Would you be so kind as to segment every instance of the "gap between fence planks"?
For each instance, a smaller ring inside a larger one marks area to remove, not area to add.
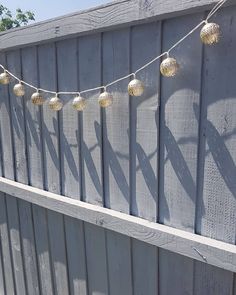
[[[0,191],[15,197],[49,209],[99,226],[128,236],[156,246],[191,258],[231,271],[236,273],[236,246],[234,245],[215,240],[198,235],[155,223],[136,217],[109,209],[90,204],[80,201],[55,194],[1,177],[0,178]]]

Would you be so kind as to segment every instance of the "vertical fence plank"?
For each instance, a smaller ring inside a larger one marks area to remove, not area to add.
[[[12,197],[8,196],[6,198],[7,213],[11,243],[12,258],[13,260],[16,294],[20,293],[26,294],[27,290],[27,286],[25,274],[23,245],[22,242],[20,228],[19,210],[18,205],[21,202]],[[24,139],[24,135],[23,131],[17,134],[18,140],[21,135],[23,139],[21,143],[16,139],[15,132],[15,128],[20,126],[16,124],[22,123],[22,118],[23,106],[19,101],[17,102],[21,104],[17,104],[15,95],[13,94],[12,87],[17,82],[13,80],[9,87],[8,93],[9,105],[9,109],[8,111],[12,121],[8,123],[12,128],[11,132],[5,136],[8,137],[11,133],[11,145],[6,148],[13,150],[13,156],[7,167],[5,166],[4,172],[6,177],[14,180],[17,174],[15,170],[17,165],[16,159],[21,160],[19,153],[16,157],[15,149],[16,151],[16,144],[19,144],[22,149]],[[7,68],[12,72],[21,77],[21,59],[19,51],[13,51],[7,55]],[[13,121],[14,112],[18,112],[18,114],[21,118],[19,122],[16,116]]]
[[[60,98],[64,101],[64,106],[61,113],[59,113],[60,118],[60,122],[59,126],[60,130],[60,139],[61,179],[62,185],[61,191],[63,195],[70,196],[79,199],[80,190],[79,189],[80,185],[79,176],[79,150],[78,135],[77,131],[79,130],[78,117],[77,112],[73,109],[71,104],[74,96],[60,95]],[[57,43],[57,61],[58,91],[75,91],[78,89],[77,72],[78,65],[77,62],[77,39],[69,39],[71,40],[61,41]]]
[[[157,218],[157,190],[158,192],[157,167],[158,160],[157,158],[159,114],[158,104],[159,98],[159,86],[158,88],[159,72],[158,66],[156,63],[144,70],[137,75],[137,79],[142,80],[145,85],[145,89],[144,94],[140,97],[131,97],[131,109],[130,118],[131,122],[130,126],[131,154],[131,191],[132,195],[131,206],[131,214],[156,222]],[[157,252],[157,248],[133,239],[132,244],[133,270],[134,294],[138,295],[145,294],[158,294],[157,271],[158,267]],[[161,27],[159,23],[153,23],[134,27],[133,26],[131,38],[131,71],[135,71],[155,56],[159,55],[161,50],[160,43],[161,31]]]
[[[34,232],[32,218],[31,204],[20,200],[18,200],[19,213],[20,229],[22,242],[22,246],[26,278],[27,290],[29,294],[39,294],[39,287],[37,267],[37,261],[35,249]],[[15,160],[15,180],[27,184],[29,184],[27,166],[27,153],[26,143],[27,145],[25,129],[25,101],[29,93],[26,89],[26,94],[24,98],[20,97],[16,97],[12,91],[10,91],[12,124],[14,144]],[[21,70],[22,72],[22,78],[27,80],[28,68],[25,72],[25,68],[21,68],[21,59],[20,50],[10,52],[7,56],[8,67],[10,71],[14,73],[18,76],[21,76]],[[24,57],[22,57],[22,61],[24,64]],[[33,80],[36,81],[37,77]]]
[[[46,102],[42,109],[41,123],[42,145],[42,158],[43,156],[44,177],[42,185],[44,189],[46,189],[52,192],[59,192],[59,169],[58,167],[59,163],[58,158],[57,131],[54,122],[56,115],[51,112],[48,108]],[[41,282],[41,289],[43,293],[51,295],[54,294],[53,275],[53,264],[50,253],[52,249],[50,246],[48,225],[48,219],[50,220],[54,217],[48,217],[51,213],[51,212],[39,207],[34,206],[35,234],[37,242],[37,249]],[[55,55],[54,44],[44,45],[38,47],[38,86],[47,88],[55,89],[56,78],[55,75]],[[47,94],[43,96],[47,99]],[[50,238],[53,239],[53,235]]]
[[[11,256],[10,245],[8,227],[6,211],[6,203],[5,196],[2,192],[0,195],[0,226],[1,244],[1,248],[3,260],[3,266],[5,277],[5,286],[6,294],[15,294],[14,286],[14,282],[12,266],[12,261]]]
[[[197,164],[198,121],[194,113],[194,105],[199,106],[201,73],[201,58],[202,46],[199,40],[199,33],[195,32],[188,40],[180,45],[170,54],[178,60],[180,67],[180,71],[174,78],[162,78],[161,91],[161,114],[160,137],[160,179],[159,202],[159,222],[171,226],[182,229],[187,231],[194,232],[195,218]],[[164,250],[159,250],[159,257],[160,264],[159,269],[160,294],[192,294],[193,290],[193,260]],[[170,47],[201,20],[202,15],[192,15],[166,21],[163,25],[163,52]]]
[[[5,293],[4,276],[3,263],[2,247],[1,242],[0,243],[0,288],[1,294],[3,294],[4,295]]]
[[[44,140],[43,145],[43,149],[45,173],[45,180],[44,178],[45,189],[57,193],[61,194],[60,181],[60,165],[59,142],[59,127],[58,114],[50,110],[47,102],[43,107],[43,114],[42,131]],[[68,284],[68,279],[65,244],[64,221],[62,215],[48,210],[47,213],[47,219],[49,242],[51,264],[53,285],[53,294],[64,295],[69,293]],[[57,75],[56,52],[54,44],[44,45],[39,47],[39,67],[40,87],[55,90],[57,90]],[[46,257],[47,266],[49,267],[49,257]],[[52,288],[50,284],[50,291]],[[49,99],[50,95],[47,96]]]
[[[72,104],[73,96],[64,95],[60,97],[64,100],[64,107],[62,113],[60,124],[60,143],[61,159],[62,163],[61,170],[62,194],[76,199],[80,199],[80,159],[79,155],[81,150],[80,145],[80,130],[81,130],[78,118],[78,112],[73,109]],[[84,244],[84,240],[83,223],[74,219],[65,216],[65,229],[67,245],[68,268],[70,288],[70,294],[87,294],[86,270]],[[58,71],[58,89],[64,91],[78,90],[78,56],[77,39],[72,39],[57,43]]]
[[[51,254],[53,266],[53,276],[55,289],[54,292],[59,295],[65,294],[67,295],[69,294],[68,277],[66,257],[65,240],[64,225],[64,221],[63,216],[53,211],[48,211],[48,225],[49,235]]]
[[[4,295],[6,294],[5,284],[4,267],[3,247],[5,247],[1,245],[5,243],[2,240],[2,232],[1,234],[2,228],[4,223],[6,223],[6,218],[4,221],[3,217],[5,214],[5,205],[3,204],[4,198],[4,194],[0,192],[0,205],[4,206],[2,207],[4,208],[0,208],[0,292]],[[2,177],[3,170],[2,155],[2,151],[1,140],[2,142],[1,135],[1,122],[0,124],[0,174]]]
[[[103,150],[104,174],[105,206],[122,212],[129,213],[130,191],[129,170],[129,97],[127,93],[127,85],[130,79],[126,79],[118,84],[109,87],[108,91],[111,91],[114,97],[114,101],[112,107],[106,109],[103,113]],[[107,245],[109,284],[110,289],[108,293],[112,295],[121,294],[132,294],[131,254],[130,238],[109,231],[107,234]],[[129,73],[129,69],[130,37],[130,33],[128,29],[117,31],[104,33],[103,38],[103,83],[108,83],[124,75]]]
[[[84,230],[83,226],[83,222],[72,218],[65,217],[65,226],[66,232],[67,248],[68,266],[70,289],[70,294],[82,294],[87,295],[87,282],[86,265],[85,258],[86,260],[85,251]]]
[[[222,39],[220,43],[213,47],[205,47],[204,52],[204,63],[202,79],[202,97],[201,120],[199,163],[199,176],[198,180],[199,192],[199,197],[197,209],[196,230],[198,234],[225,241],[226,242],[235,244],[236,200],[236,184],[235,180],[236,170],[236,139],[235,132],[236,120],[235,116],[236,110],[236,84],[232,81],[236,74],[236,65],[234,49],[236,45],[235,31],[236,29],[236,22],[233,16],[236,12],[236,8],[227,8],[219,14],[214,21],[220,24],[222,32]],[[233,273],[196,262],[195,279],[195,294],[208,294],[221,295],[232,294],[233,278]]]
[[[20,231],[18,210],[17,201],[15,198],[8,195],[6,195],[7,200],[6,203],[8,219],[9,229],[10,233],[12,257],[13,261],[16,293],[23,294],[27,294],[25,278],[25,272],[23,262],[23,253],[21,241]]]
[[[10,109],[8,97],[8,86],[3,87],[3,85],[0,89],[0,111],[1,151],[1,167],[2,177],[10,174],[13,178],[12,170],[10,165],[13,159],[12,141],[11,132],[12,132],[11,127]],[[15,294],[14,281],[14,276],[12,262],[11,243],[9,234],[9,230],[7,216],[6,200],[5,195],[1,193],[0,204],[0,231],[2,247],[3,261],[4,271],[7,276],[5,276],[5,285],[7,294]],[[1,64],[6,65],[6,59],[5,54],[0,54],[0,60]]]
[[[43,135],[43,126],[42,107],[34,106],[31,102],[30,98],[32,93],[34,90],[27,88],[26,95],[26,105],[25,110],[26,130],[27,140],[28,162],[29,170],[28,181],[31,185],[40,188],[44,188],[44,178]],[[32,204],[33,217],[35,234],[35,239],[37,254],[41,292],[47,294],[52,294],[53,291],[52,286],[52,282],[51,269],[49,259],[49,253],[48,232],[46,218],[46,210]],[[39,86],[39,81],[40,77],[38,65],[38,53],[36,47],[23,49],[22,56],[23,76],[26,81]]]
[[[103,205],[103,198],[102,194],[103,190],[102,186],[101,151],[101,124],[100,109],[97,100],[100,91],[96,91],[84,95],[87,99],[87,107],[82,116],[82,122],[83,126],[81,143],[82,176],[82,199],[87,202],[98,205]],[[107,270],[105,233],[104,229],[89,224],[85,224],[86,251],[87,263],[89,294],[97,295],[104,294],[108,294]],[[82,37],[79,40],[79,84],[80,90],[87,89],[95,87],[101,83],[101,34]]]

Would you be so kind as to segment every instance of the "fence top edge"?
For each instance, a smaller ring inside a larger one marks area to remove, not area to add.
[[[148,2],[144,0],[117,0],[107,4],[101,5],[97,7],[69,14],[15,29],[0,33],[0,51],[5,51],[11,49],[45,43],[93,33],[116,29],[133,25],[187,14],[206,10],[219,1],[220,0],[187,0],[183,1],[175,0],[160,0]],[[235,0],[229,0],[226,4],[226,6],[235,4]]]

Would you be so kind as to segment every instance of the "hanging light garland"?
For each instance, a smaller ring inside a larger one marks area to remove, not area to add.
[[[55,111],[60,111],[63,107],[63,103],[59,96],[63,94],[68,95],[73,95],[75,96],[72,103],[73,108],[78,111],[83,111],[86,107],[86,99],[81,96],[81,94],[97,90],[103,90],[103,92],[99,95],[98,100],[100,107],[105,108],[111,105],[113,101],[113,97],[111,93],[107,91],[108,87],[125,79],[132,77],[134,78],[128,83],[128,95],[137,97],[142,95],[145,88],[144,83],[136,78],[137,73],[138,73],[156,61],[164,57],[164,58],[160,65],[160,71],[163,76],[168,77],[173,77],[179,72],[180,67],[177,61],[174,57],[170,57],[170,52],[191,35],[200,27],[204,25],[201,30],[200,37],[202,42],[207,45],[212,45],[218,43],[220,40],[221,34],[219,25],[215,23],[208,23],[209,19],[222,7],[227,0],[220,0],[207,15],[206,19],[201,22],[182,38],[178,41],[167,51],[161,54],[150,61],[134,72],[118,79],[106,85],[84,90],[80,92],[54,92],[46,89],[38,88],[20,79],[0,64],[0,68],[4,69],[0,76],[0,84],[6,85],[9,84],[12,77],[19,82],[13,86],[13,91],[16,96],[21,97],[25,95],[25,85],[35,90],[31,97],[31,100],[34,105],[43,105],[45,101],[42,93],[49,93],[53,95],[48,102],[49,108]]]

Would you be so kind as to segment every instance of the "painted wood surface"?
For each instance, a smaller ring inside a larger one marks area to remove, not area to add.
[[[55,18],[55,19],[38,23],[25,28],[20,28],[12,30],[8,33],[3,32],[0,36],[0,49],[5,50],[13,47],[31,45],[36,43],[45,42],[49,40],[58,40],[80,35],[93,33],[96,31],[101,31],[138,24],[142,22],[148,22],[191,13],[198,11],[203,11],[218,3],[218,0],[187,0],[183,1],[165,0],[158,1],[152,0],[118,0],[94,9],[71,14],[67,16]],[[227,5],[231,5],[235,3],[234,0],[228,0]]]
[[[46,252],[51,256],[45,257],[47,262],[48,273],[52,272],[45,284],[49,284],[50,291],[54,292],[56,294],[68,294],[69,290],[68,281],[68,275],[66,251],[66,247],[64,225],[64,219],[62,215],[52,211],[47,211],[46,215],[48,226],[48,233],[47,244],[49,248]],[[43,111],[44,111],[43,116],[45,119],[42,129],[42,133],[45,134],[43,146],[44,148],[43,152],[45,169],[47,173],[45,176],[45,189],[54,192],[61,193],[62,187],[61,183],[60,162],[60,134],[59,123],[61,120],[57,114],[50,115],[51,112],[48,110],[48,106],[45,105]],[[57,53],[55,43],[51,46],[39,47],[39,65],[40,85],[51,84],[53,89],[57,90],[58,86],[57,61]]]
[[[102,206],[104,202],[103,197],[102,157],[102,138],[101,115],[101,111],[96,102],[100,91],[94,91],[91,97],[85,95],[87,106],[84,112],[79,114],[80,124],[80,128],[77,133],[81,141],[81,199],[89,203]],[[88,294],[99,295],[108,294],[108,276],[106,246],[106,235],[105,230],[89,224],[85,223],[84,228],[86,250],[88,289]],[[102,75],[102,67],[101,56],[102,46],[101,33],[93,36],[86,36],[79,39],[78,47],[79,57],[79,88],[82,90],[92,88],[101,83]]]
[[[158,143],[159,127],[159,73],[157,65],[154,64],[145,71],[140,72],[136,77],[145,83],[146,87],[145,91],[142,97],[130,97],[130,164],[131,170],[136,172],[131,173],[131,206],[130,210],[131,214],[151,221],[156,222],[158,210],[158,183],[157,179],[158,163],[158,151],[157,147]],[[152,246],[147,246],[145,243],[132,239],[133,285],[134,294],[158,294],[158,282],[156,278],[158,277],[158,250]],[[131,35],[131,71],[134,71],[148,61],[152,56],[159,55],[161,51],[161,22],[157,23],[147,24],[132,28]],[[143,277],[143,273],[148,274]]]
[[[57,114],[49,110],[47,102],[43,107],[33,106],[30,101],[32,91],[27,89],[24,98],[17,97],[12,93],[13,80],[9,86],[0,86],[0,177],[0,254],[0,294],[24,294],[139,295],[200,294],[233,295],[235,291],[236,256],[235,251],[235,214],[236,210],[235,189],[235,85],[232,81],[235,74],[234,50],[235,44],[235,6],[223,8],[213,19],[221,25],[223,34],[220,44],[213,47],[202,46],[198,31],[170,53],[180,62],[180,73],[173,79],[160,78],[158,61],[137,75],[147,86],[141,98],[129,97],[127,93],[128,79],[107,88],[114,96],[114,105],[102,111],[97,103],[98,91],[84,95],[88,105],[83,114],[74,110],[67,95],[60,96],[64,103],[64,109]],[[0,62],[28,82],[54,91],[65,90],[83,90],[110,82],[137,69],[150,59],[165,50],[199,22],[215,0],[157,1],[122,0],[90,10],[0,34],[1,45]],[[225,6],[235,4],[231,0]],[[48,100],[51,95],[44,95]]]
[[[6,196],[6,214],[8,222],[8,229],[10,240],[10,250],[12,262],[13,266],[12,266],[15,284],[15,293],[26,293],[26,283],[24,263],[23,252],[23,247],[21,239],[20,226],[19,214],[18,201],[10,196]],[[4,130],[6,127],[7,135],[6,133],[7,140],[2,142],[3,153],[5,152],[8,159],[12,158],[11,161],[3,165],[4,169],[4,176],[14,180],[17,174],[14,170],[16,166],[16,161],[14,135],[14,127],[12,107],[11,94],[9,87],[6,94],[4,103],[7,111],[7,116],[3,118],[3,122]],[[20,58],[18,58],[16,64],[15,63],[16,60],[8,60],[7,56],[5,56],[5,62],[7,67],[12,68],[16,70],[18,75],[21,75],[21,70],[20,65],[21,63]],[[19,51],[17,56],[19,57]]]
[[[236,249],[235,245],[208,238],[203,236],[194,234],[189,232],[146,220],[113,210],[90,204],[48,192],[18,183],[4,178],[0,178],[1,187],[4,193],[8,193],[12,196],[38,205],[59,213],[63,213],[74,218],[111,230],[147,243],[191,258],[229,270],[235,271],[235,253]]]
[[[130,178],[129,155],[129,97],[127,93],[127,86],[128,80],[126,79],[117,85],[111,86],[107,91],[111,92],[113,96],[113,105],[102,112],[102,130],[103,158],[103,167],[104,203],[105,207],[126,213],[130,212]],[[106,235],[107,249],[107,257],[109,285],[109,294],[113,295],[124,294],[132,294],[131,249],[131,239],[127,237],[107,231]],[[102,55],[103,65],[103,74],[102,79],[103,83],[107,83],[118,78],[122,75],[129,73],[130,57],[130,33],[129,29],[125,29],[114,32],[103,33],[103,50]]]
[[[236,41],[232,33],[236,28],[236,22],[232,17],[236,12],[235,8],[231,10],[227,8],[219,14],[217,20],[221,27],[223,39],[221,43],[213,50],[209,48],[205,48],[204,52],[202,92],[201,123],[202,123],[200,132],[201,140],[200,144],[199,179],[199,187],[197,212],[196,221],[196,233],[234,244],[236,235],[235,231],[236,193],[236,186],[233,180],[236,173],[235,125],[236,127],[235,114],[236,110],[235,99],[236,88],[234,83],[231,83],[231,77],[235,75],[236,69],[236,65],[232,49],[236,46]],[[211,267],[200,265],[197,262],[195,271],[196,275],[196,294],[231,294],[233,291],[233,273],[221,270],[213,271]],[[219,58],[224,53],[224,62]],[[195,105],[195,112],[198,112],[197,106]],[[221,82],[224,88],[220,87]]]
[[[160,179],[159,202],[159,222],[176,228],[183,229],[187,231],[194,232],[195,220],[195,209],[197,189],[196,189],[198,134],[198,119],[194,114],[193,105],[199,105],[201,84],[201,60],[202,44],[195,40],[199,38],[198,31],[185,42],[180,45],[171,55],[177,59],[180,66],[180,70],[176,77],[171,79],[162,77],[161,82],[161,97],[160,106],[161,110],[160,131]],[[182,294],[192,294],[194,272],[193,261],[175,254],[160,250],[160,293],[165,295],[175,292]],[[186,16],[166,21],[163,25],[163,38],[162,49],[165,50],[187,33],[189,27],[194,27],[203,18],[202,14],[193,16]],[[194,69],[190,68],[194,59]],[[172,284],[167,283],[170,278]],[[185,272],[184,276],[178,275]],[[186,209],[188,210],[183,214]]]
[[[0,88],[1,93],[0,97],[1,105],[0,111],[1,115],[0,117],[1,135],[1,175],[9,178],[13,179],[12,169],[11,168],[13,161],[12,137],[8,135],[12,132],[11,126],[10,109],[8,95],[8,88]],[[9,228],[9,219],[7,215],[7,209],[6,205],[7,201],[4,194],[2,192],[0,200],[1,204],[0,208],[1,212],[0,235],[1,233],[1,249],[2,251],[4,272],[8,274],[7,277],[5,274],[5,291],[15,295],[15,281],[13,269],[14,268],[12,256],[11,245],[11,240]],[[6,65],[6,58],[4,54],[0,54],[1,62]],[[4,142],[2,141],[4,137]]]

